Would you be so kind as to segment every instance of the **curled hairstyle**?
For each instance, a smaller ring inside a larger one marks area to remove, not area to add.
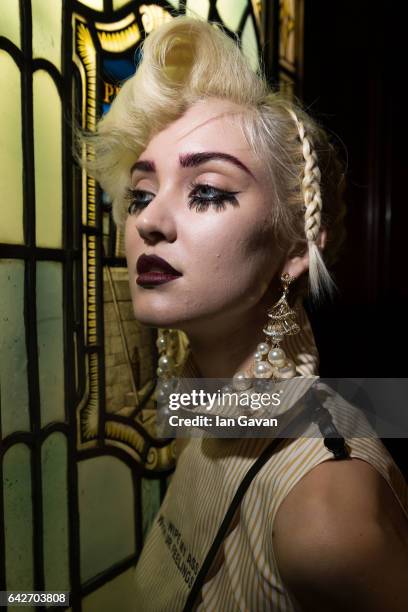
[[[334,285],[316,242],[321,228],[325,228],[328,236],[324,252],[326,264],[334,262],[343,238],[344,205],[342,199],[344,175],[335,150],[323,129],[297,105],[271,90],[263,75],[255,73],[236,42],[215,25],[182,15],[161,26],[147,37],[143,45],[143,57],[135,75],[125,82],[107,114],[99,121],[95,133],[80,135],[82,163],[112,199],[114,221],[121,226],[126,218],[126,194],[130,179],[130,168],[147,146],[151,138],[181,116],[196,101],[208,98],[226,99],[240,106],[239,123],[254,153],[261,158],[269,173],[271,189],[271,211],[277,244],[286,252],[300,254],[309,249],[309,283],[312,296],[318,298],[324,290],[330,292]]]

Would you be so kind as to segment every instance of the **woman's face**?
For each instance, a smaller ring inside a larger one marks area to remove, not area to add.
[[[126,223],[125,241],[131,292],[136,320],[148,325],[182,329],[187,332],[208,323],[221,329],[236,317],[255,307],[265,293],[282,262],[273,239],[271,212],[273,206],[265,170],[248,145],[239,125],[239,107],[227,101],[208,99],[194,104],[183,116],[152,138],[132,169],[129,213]],[[179,276],[167,276],[151,261],[143,256],[160,256],[178,272]]]

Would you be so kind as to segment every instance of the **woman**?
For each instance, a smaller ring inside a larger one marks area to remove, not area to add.
[[[207,23],[182,17],[160,27],[147,38],[136,75],[127,81],[89,142],[94,148],[94,160],[88,165],[112,199],[114,219],[125,228],[130,285],[136,320],[150,326],[183,330],[189,339],[190,355],[181,375],[208,378],[230,378],[245,388],[247,377],[284,379],[296,375],[317,374],[317,352],[308,320],[300,300],[309,282],[311,295],[317,298],[333,286],[325,265],[334,259],[342,238],[342,173],[335,154],[324,132],[299,108],[270,91],[264,79],[252,71],[236,44],[218,29]],[[204,436],[179,445],[176,470],[135,569],[135,610],[149,611],[194,609],[232,612],[236,610],[350,610],[407,610],[408,524],[406,484],[381,442],[371,438],[347,440],[348,458],[336,461],[320,437],[282,440],[254,476],[234,514],[194,598],[187,598],[225,515],[244,476],[271,443],[270,439],[220,439]],[[162,334],[158,345],[162,353],[157,374],[162,378],[180,372],[172,360],[169,334]],[[298,299],[297,320],[286,299]]]

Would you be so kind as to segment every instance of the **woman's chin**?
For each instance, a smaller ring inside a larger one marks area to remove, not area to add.
[[[178,329],[182,324],[182,319],[174,314],[172,315],[169,313],[159,311],[155,312],[151,310],[147,312],[141,310],[135,307],[134,311],[135,319],[140,323],[146,326],[150,327],[165,328]]]

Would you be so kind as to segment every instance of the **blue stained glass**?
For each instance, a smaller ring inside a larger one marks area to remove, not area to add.
[[[135,63],[128,59],[124,58],[120,59],[116,59],[104,58],[102,63],[104,76],[114,81],[118,82],[122,82],[135,72]]]

